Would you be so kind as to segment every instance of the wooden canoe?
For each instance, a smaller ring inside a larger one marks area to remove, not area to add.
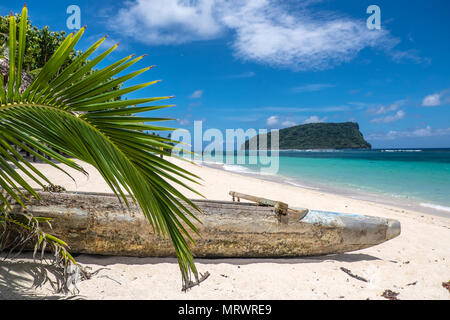
[[[333,254],[353,251],[373,246],[394,238],[400,234],[400,223],[395,220],[351,214],[345,214],[310,210],[301,220],[295,215],[287,215],[281,220],[272,207],[250,203],[202,200],[193,200],[203,212],[196,214],[203,224],[195,223],[201,235],[194,237],[196,243],[191,247],[195,257],[294,257]],[[166,257],[175,255],[170,240],[157,238],[149,223],[136,206],[124,207],[114,195],[93,193],[57,193],[39,192],[42,201],[31,200],[27,208],[28,212],[36,216],[52,217],[53,234],[67,242],[72,253],[83,253],[107,255],[144,256]],[[17,213],[23,210],[16,206]]]

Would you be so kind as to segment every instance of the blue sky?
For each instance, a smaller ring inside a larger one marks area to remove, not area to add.
[[[48,24],[52,30],[68,30],[66,21],[69,16],[66,11],[69,5],[78,5],[81,10],[81,25],[87,25],[87,30],[78,48],[82,50],[104,35],[109,35],[105,46],[120,42],[119,48],[100,67],[131,53],[148,55],[134,69],[152,65],[158,66],[127,85],[159,79],[164,80],[132,97],[176,95],[172,102],[176,107],[152,113],[179,119],[166,124],[175,127],[191,129],[194,120],[204,120],[203,128],[235,128],[278,128],[311,122],[333,122],[356,121],[367,140],[375,147],[450,147],[450,2],[445,0],[409,1],[364,0],[334,1],[329,0],[283,1],[257,0],[252,1],[216,0],[183,1],[171,0],[97,1],[74,0],[42,1],[27,1],[31,22],[40,27]],[[369,30],[366,25],[368,5],[378,5],[381,11],[381,29]],[[24,1],[9,1],[0,5],[0,13],[4,15],[21,10]]]

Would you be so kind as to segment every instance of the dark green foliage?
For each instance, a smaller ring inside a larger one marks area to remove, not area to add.
[[[35,74],[39,69],[43,67],[48,60],[62,43],[66,36],[65,31],[58,32],[50,31],[48,25],[41,29],[31,25],[31,23],[28,19],[27,35],[26,36],[27,39],[23,64],[25,71]],[[7,58],[7,43],[9,32],[9,16],[4,17],[0,16],[0,57],[3,56]],[[80,52],[74,50],[69,56],[63,68],[71,63]],[[17,29],[17,33],[18,33],[20,22],[20,15],[16,14],[15,17]]]
[[[279,150],[294,149],[371,149],[371,144],[365,141],[357,123],[349,122],[343,123],[316,123],[301,125],[279,130]],[[267,138],[268,148],[270,148],[271,134],[269,133]],[[245,144],[245,148],[248,149],[249,139]],[[257,136],[250,139],[257,139]]]
[[[65,31],[50,31],[49,26],[45,26],[41,29],[35,26],[32,26],[31,21],[27,18],[27,24],[26,39],[23,66],[23,70],[35,77],[63,42],[67,35]],[[9,16],[0,16],[0,59],[4,58],[9,59],[8,45],[9,37]],[[83,53],[79,50],[72,50],[67,59],[59,70],[63,70],[68,66]],[[17,33],[18,35],[21,17],[18,13],[15,16]],[[123,86],[120,84],[111,88],[108,92],[118,90]],[[116,101],[121,100],[121,96],[111,99]],[[87,75],[90,75],[97,70],[90,70]],[[82,66],[86,65],[87,62],[83,62]]]

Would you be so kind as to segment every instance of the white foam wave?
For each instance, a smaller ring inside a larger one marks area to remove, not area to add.
[[[405,150],[407,149],[402,150],[398,149],[384,149],[386,150],[382,150],[382,152],[421,152],[424,150],[416,149],[411,149]]]
[[[284,149],[282,150],[277,150],[281,153],[286,152],[296,152],[300,153],[309,152],[322,152],[320,153],[327,152],[342,152],[342,150],[336,149]],[[273,151],[275,151],[274,149]]]
[[[233,172],[242,173],[251,173],[253,172],[249,169],[243,166],[238,165],[234,165],[224,164],[223,167],[224,170]]]
[[[421,206],[430,208],[435,209],[441,211],[450,212],[450,207],[443,206],[434,204],[426,203],[420,203]]]
[[[318,188],[312,187],[299,184],[295,182],[290,181],[286,181],[286,183],[287,183],[294,186],[302,188],[316,190],[321,190]]]
[[[202,162],[206,164],[215,165],[222,165],[225,163],[217,161],[203,160]]]

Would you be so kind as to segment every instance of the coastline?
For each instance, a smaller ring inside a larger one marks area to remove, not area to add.
[[[436,204],[428,203],[423,199],[418,199],[401,196],[384,194],[373,191],[364,190],[346,187],[326,185],[325,184],[303,179],[301,182],[298,178],[294,179],[279,174],[275,175],[261,174],[240,165],[230,165],[205,161],[197,161],[196,159],[195,164],[210,168],[262,180],[269,181],[285,185],[288,185],[304,189],[320,191],[329,194],[333,194],[357,200],[372,202],[387,205],[434,216],[445,218],[450,218],[450,208]]]
[[[208,271],[211,275],[205,282],[186,293],[181,293],[181,279],[175,258],[139,258],[77,254],[76,259],[92,271],[98,271],[97,276],[78,284],[79,293],[75,298],[82,299],[222,299],[226,300],[243,299],[385,299],[380,295],[386,290],[391,290],[399,293],[398,299],[450,299],[450,294],[441,284],[449,280],[450,260],[450,219],[429,215],[384,204],[359,200],[328,193],[265,180],[198,165],[175,159],[173,161],[192,173],[202,177],[201,186],[188,183],[210,200],[232,200],[228,193],[232,190],[287,202],[291,206],[347,213],[357,213],[400,220],[402,231],[400,236],[385,243],[366,249],[343,254],[289,259],[196,259],[197,269],[202,273]],[[48,281],[41,286],[33,289],[33,272],[38,264],[29,255],[25,254],[20,257],[22,262],[19,266],[9,259],[0,262],[0,298],[58,297],[63,300],[66,296],[55,293]],[[60,172],[44,164],[35,164],[38,168],[46,172],[54,183],[72,191],[109,192],[108,187],[97,172],[90,166],[83,164],[90,177],[68,168],[76,183]],[[351,277],[340,269],[345,268],[369,281],[363,282]],[[189,198],[201,198],[190,192],[184,192]],[[15,286],[6,286],[17,279]]]
[[[444,219],[450,221],[450,215],[434,210],[404,202],[394,197],[390,199],[379,194],[371,194],[350,189],[315,184],[310,181],[299,182],[279,175],[261,174],[250,171],[231,171],[224,168],[226,164],[196,160],[192,161],[169,158],[170,161],[203,179],[199,181],[200,185],[181,179],[186,184],[201,193],[206,199],[231,201],[228,191],[236,191],[241,192],[285,202],[294,207],[305,207],[320,210],[346,212],[341,208],[334,208],[329,206],[327,201],[319,201],[323,205],[318,205],[317,198],[329,198],[339,202],[346,201],[389,208],[395,211],[406,212],[421,216],[425,215]],[[78,163],[86,169],[88,175],[86,176],[79,172],[63,165],[64,170],[71,175],[73,179],[47,164],[39,163],[34,164],[41,170],[47,173],[49,178],[54,184],[63,186],[68,191],[111,193],[110,189],[101,176],[92,166],[77,160]],[[194,199],[203,199],[199,195],[183,188],[179,188],[188,197]],[[306,202],[296,196],[288,197],[283,191],[289,190],[289,195],[306,195],[310,198]],[[265,185],[269,185],[273,193],[267,192],[267,188],[248,188],[248,186]],[[38,188],[37,184],[25,178],[32,186]],[[364,214],[364,212],[352,212],[355,213]],[[219,182],[223,181],[225,185]]]

